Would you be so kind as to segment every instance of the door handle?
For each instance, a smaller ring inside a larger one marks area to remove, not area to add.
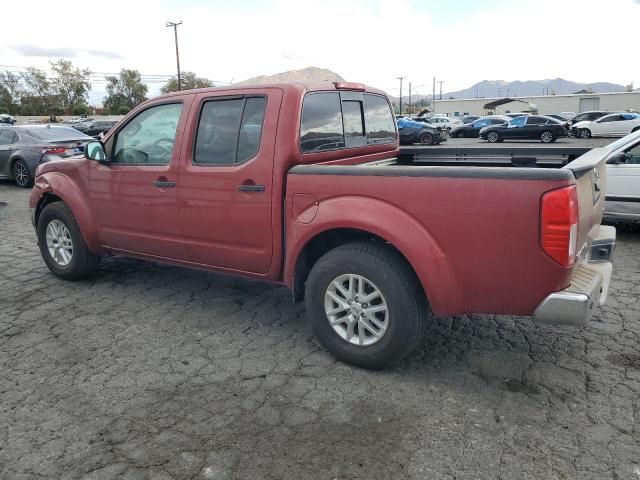
[[[263,185],[247,184],[242,184],[237,186],[238,191],[249,192],[264,192],[265,190],[265,186]]]
[[[176,182],[174,181],[161,180],[157,180],[153,183],[155,187],[162,188],[176,187]]]

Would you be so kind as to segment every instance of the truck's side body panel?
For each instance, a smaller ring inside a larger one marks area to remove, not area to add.
[[[569,179],[550,179],[546,180],[432,177],[336,175],[302,174],[302,169],[288,176],[287,205],[291,205],[293,196],[299,194],[312,195],[318,203],[313,221],[305,223],[295,220],[292,209],[287,219],[287,245],[286,282],[291,285],[296,254],[314,235],[333,228],[354,228],[372,232],[391,243],[407,257],[421,281],[435,313],[443,315],[477,312],[531,315],[542,299],[551,292],[565,288],[570,282],[572,268],[563,268],[547,257],[539,245],[540,198],[544,192],[570,184]]]

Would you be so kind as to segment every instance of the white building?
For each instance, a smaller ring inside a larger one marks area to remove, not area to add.
[[[509,103],[497,107],[491,111],[484,109],[485,104],[502,99],[500,98],[481,98],[467,99],[435,100],[435,113],[456,116],[498,114],[526,111],[530,108],[527,103],[535,105],[539,114],[545,114],[565,112],[573,112],[578,113],[591,110],[620,111],[632,110],[640,111],[640,90],[631,92],[620,92],[612,93],[555,95],[523,97],[509,97],[526,103],[517,102]]]

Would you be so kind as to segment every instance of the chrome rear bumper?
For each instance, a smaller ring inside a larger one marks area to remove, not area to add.
[[[614,227],[601,226],[593,239],[589,252],[585,261],[574,268],[572,280],[570,286],[561,291],[552,293],[545,298],[537,308],[534,314],[534,320],[541,323],[557,325],[583,326],[597,308],[605,302],[612,272],[612,265],[611,260],[615,245],[616,232]]]

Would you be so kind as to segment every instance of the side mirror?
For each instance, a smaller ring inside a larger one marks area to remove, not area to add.
[[[106,153],[102,144],[97,141],[93,141],[95,142],[90,142],[85,145],[84,152],[85,158],[102,162],[106,161]]]
[[[614,154],[607,159],[606,164],[611,164],[616,165],[621,164],[626,162],[626,153],[624,152],[619,152]]]

